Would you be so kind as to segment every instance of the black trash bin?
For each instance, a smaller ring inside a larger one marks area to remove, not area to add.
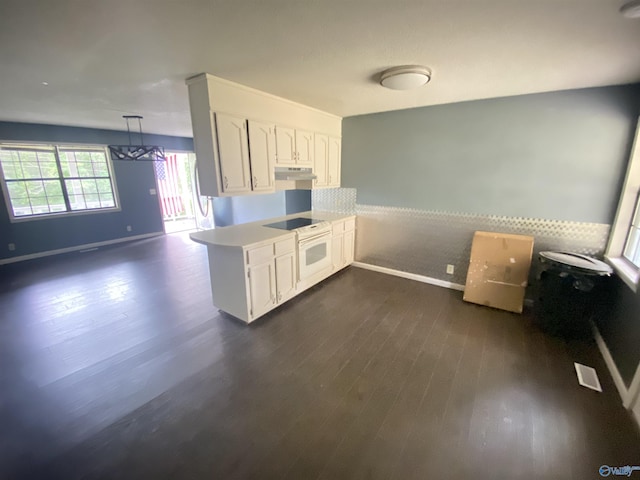
[[[591,335],[590,321],[606,303],[605,299],[607,292],[606,283],[612,272],[611,267],[604,262],[588,256],[575,253],[546,251],[539,254],[542,270],[540,274],[539,295],[536,304],[536,320],[543,330],[553,335],[568,338],[584,338]]]

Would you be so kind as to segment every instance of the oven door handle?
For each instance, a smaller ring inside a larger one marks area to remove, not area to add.
[[[300,247],[306,246],[319,240],[323,240],[325,237],[328,238],[331,236],[331,231],[326,231],[328,232],[323,232],[312,237],[304,238],[306,239],[301,240],[298,242]]]

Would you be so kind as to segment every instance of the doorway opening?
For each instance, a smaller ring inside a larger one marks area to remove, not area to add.
[[[158,197],[162,213],[165,233],[172,233],[214,228],[212,206],[209,198],[200,196],[197,188],[196,167],[196,159],[194,153],[165,152],[166,162],[154,162]]]

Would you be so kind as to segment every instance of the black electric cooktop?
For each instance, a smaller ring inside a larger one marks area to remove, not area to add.
[[[265,225],[263,226],[267,227],[274,228],[285,230],[295,230],[295,229],[315,224],[323,222],[320,220],[305,218],[294,218],[287,220]]]

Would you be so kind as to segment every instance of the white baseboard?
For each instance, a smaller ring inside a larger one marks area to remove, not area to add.
[[[115,239],[106,241],[80,245],[66,248],[47,251],[4,259],[0,259],[0,265],[8,264],[28,260],[59,254],[83,250],[94,249],[98,247],[125,242],[144,239],[156,236],[164,235],[164,232],[155,232],[151,233]]]
[[[613,379],[623,404],[623,405],[627,406],[628,396],[629,394],[622,378],[613,358],[609,350],[596,325],[592,324],[593,331],[595,340],[607,367]]]
[[[352,265],[356,267],[405,278],[429,284],[452,289],[462,291],[464,290],[464,285],[437,279],[434,278],[393,269],[369,264],[361,262],[353,262]]]

